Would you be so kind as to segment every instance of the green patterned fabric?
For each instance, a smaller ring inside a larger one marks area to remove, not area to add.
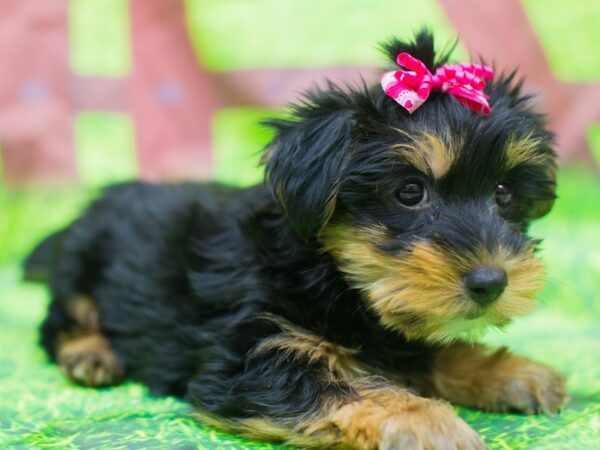
[[[195,422],[189,405],[174,398],[154,398],[141,385],[130,383],[115,388],[95,390],[74,386],[65,379],[57,367],[48,363],[44,354],[37,344],[37,328],[44,315],[48,298],[43,287],[21,283],[18,261],[40,236],[70,219],[89,196],[55,191],[8,194],[0,190],[0,245],[0,448],[25,449],[36,448],[73,449],[266,449],[283,447],[240,439]],[[540,300],[538,312],[517,322],[502,333],[493,333],[485,338],[492,344],[508,346],[514,350],[555,366],[567,375],[571,401],[558,417],[490,414],[459,408],[460,415],[482,434],[490,449],[555,449],[584,450],[600,447],[600,300],[600,232],[600,181],[589,173],[570,170],[563,173],[560,184],[560,198],[553,213],[533,227],[533,233],[545,238],[544,255],[549,267],[549,280]]]

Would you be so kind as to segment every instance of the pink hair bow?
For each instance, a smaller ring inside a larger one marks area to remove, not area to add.
[[[488,96],[483,92],[486,82],[482,79],[490,79],[494,76],[492,69],[486,66],[475,64],[444,65],[438,68],[434,75],[429,71],[423,62],[404,52],[399,54],[396,61],[398,65],[409,70],[388,71],[382,76],[381,83],[385,93],[406,109],[411,114],[425,102],[432,90],[446,92],[454,96],[458,101],[472,110],[488,115],[490,111]]]

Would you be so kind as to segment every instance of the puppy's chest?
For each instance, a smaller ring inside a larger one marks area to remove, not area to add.
[[[375,376],[382,377],[403,385],[416,387],[420,384],[418,381],[430,374],[435,352],[435,349],[425,344],[404,341],[401,337],[394,336],[393,339],[381,341],[370,336],[366,339],[361,339],[355,335],[353,339],[344,339],[339,335],[337,339],[331,340],[320,338],[315,341],[311,352],[313,357],[317,356],[323,361],[342,379],[351,379]]]
[[[431,348],[425,346],[405,345],[400,344],[399,346],[390,348],[383,347],[377,348],[367,348],[363,349],[357,354],[357,358],[371,375],[380,375],[406,381],[429,371],[433,358],[433,352]]]

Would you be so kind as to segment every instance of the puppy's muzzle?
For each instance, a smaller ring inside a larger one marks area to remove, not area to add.
[[[455,265],[459,268],[463,291],[468,298],[481,307],[488,307],[501,297],[511,281],[507,273],[507,263],[501,255],[514,257],[521,254],[527,254],[534,244],[522,233],[512,227],[486,201],[472,201],[462,204],[448,205],[442,209],[434,225],[433,240],[452,255],[456,256]]]

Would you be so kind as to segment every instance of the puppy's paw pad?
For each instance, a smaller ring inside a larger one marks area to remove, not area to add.
[[[529,414],[545,413],[550,414],[557,414],[568,400],[564,377],[553,369],[538,363],[532,362],[518,369],[507,381],[501,390],[501,395],[498,400],[501,409]]]
[[[442,404],[436,404],[421,411],[415,412],[414,411],[388,419],[381,427],[381,439],[379,445],[379,450],[435,450],[439,449],[450,450],[486,450],[486,446],[476,432],[471,428],[459,417],[453,411],[449,406]]]

